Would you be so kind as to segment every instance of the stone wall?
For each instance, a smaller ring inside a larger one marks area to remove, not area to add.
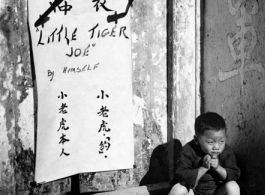
[[[205,27],[203,44],[204,48],[203,57],[203,80],[202,78],[204,111],[214,111],[219,113],[225,118],[228,128],[228,143],[232,146],[235,151],[239,165],[242,171],[240,181],[239,179],[242,195],[255,194],[264,194],[263,189],[265,177],[263,163],[265,159],[263,138],[265,134],[264,132],[265,96],[265,57],[264,53],[265,23],[265,5],[264,1],[252,0],[234,0],[216,1],[204,0],[204,23]]]

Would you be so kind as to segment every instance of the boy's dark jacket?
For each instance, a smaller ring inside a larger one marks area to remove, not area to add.
[[[176,177],[176,181],[173,183],[179,183],[188,188],[186,189],[193,189],[197,178],[198,172],[199,167],[202,166],[202,162],[203,158],[206,154],[202,150],[200,146],[196,144],[194,140],[192,140],[185,145],[182,149],[180,159],[177,164]],[[206,174],[202,176],[198,182],[194,191],[196,195],[204,194],[205,195],[213,193],[218,186],[224,182],[232,181],[236,181],[240,175],[240,169],[237,167],[236,160],[234,153],[231,148],[227,145],[225,145],[224,151],[218,156],[220,165],[226,169],[227,175],[226,180],[222,182],[217,174],[214,170],[210,169],[206,172]]]

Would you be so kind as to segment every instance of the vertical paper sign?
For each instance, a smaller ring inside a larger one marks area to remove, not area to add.
[[[29,0],[29,18],[37,85],[38,99],[37,143],[35,181],[40,182],[46,182],[83,172],[92,172],[132,168],[134,161],[133,144],[132,110],[131,50],[130,18],[128,12],[128,1],[122,0],[79,0],[69,1]],[[41,23],[35,22],[41,17]],[[43,17],[45,12],[47,17]],[[53,7],[58,2],[59,4]]]

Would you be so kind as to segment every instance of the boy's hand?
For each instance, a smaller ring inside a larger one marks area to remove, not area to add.
[[[210,166],[214,168],[215,169],[217,169],[219,166],[219,158],[217,157],[213,157],[210,161]]]
[[[207,169],[210,169],[211,165],[211,156],[209,155],[205,155],[203,159],[203,167]]]

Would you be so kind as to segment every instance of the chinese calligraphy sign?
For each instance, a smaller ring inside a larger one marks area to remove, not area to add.
[[[131,168],[134,162],[133,141],[132,106],[131,54],[130,19],[129,9],[133,1],[123,0],[77,0],[73,1],[65,0],[45,0],[41,1],[29,0],[29,20],[38,93],[38,117],[36,162],[35,181],[41,182],[54,180],[82,172],[92,172]],[[114,16],[115,22],[108,21],[109,16]],[[117,164],[117,159],[123,156],[124,160]]]

